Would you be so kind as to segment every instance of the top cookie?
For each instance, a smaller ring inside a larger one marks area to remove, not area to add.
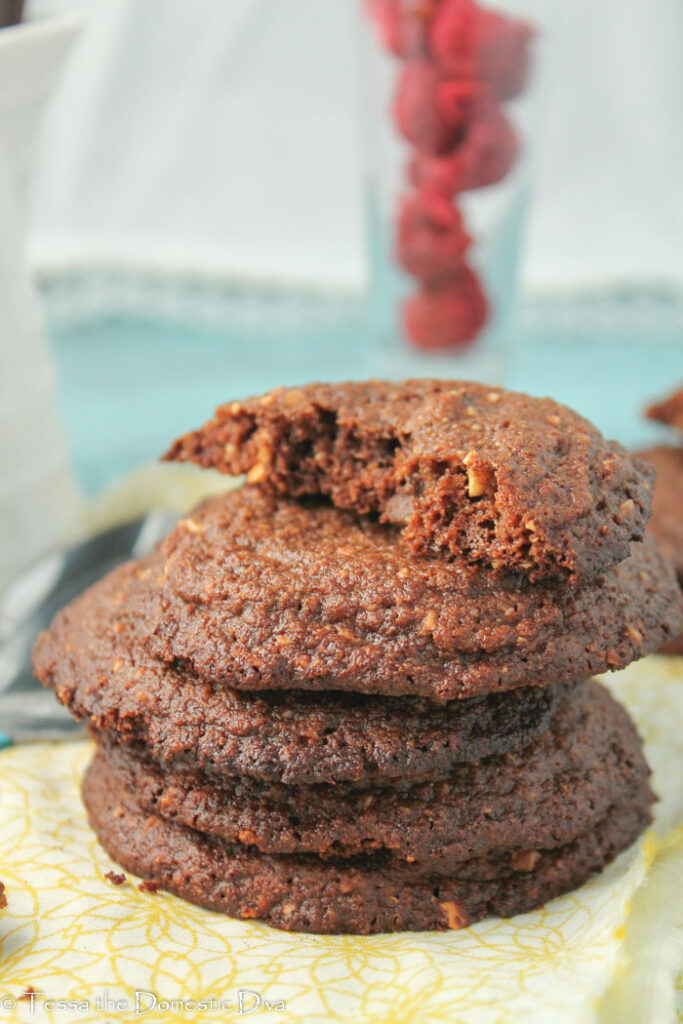
[[[381,521],[402,524],[404,539],[419,553],[459,558],[496,570],[513,570],[534,579],[569,577],[573,583],[591,580],[629,555],[629,541],[641,539],[651,506],[653,471],[613,442],[607,442],[589,422],[559,403],[472,383],[414,379],[399,383],[372,381],[275,389],[264,396],[220,406],[211,422],[176,441],[164,459],[192,462],[233,474],[246,473],[250,482],[291,497],[326,495],[337,507],[378,515]]]
[[[646,415],[648,418],[676,428],[683,432],[683,386],[667,398],[651,405],[646,410]]]

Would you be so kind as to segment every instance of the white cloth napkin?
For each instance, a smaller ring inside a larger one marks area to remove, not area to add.
[[[38,267],[48,273],[91,264],[166,269],[359,290],[365,281],[363,183],[355,22],[361,0],[244,0],[198,5],[192,0],[33,0],[33,9],[84,9],[89,22],[46,125],[35,197],[31,252]],[[543,0],[490,0],[490,5],[530,15],[542,28],[537,42],[540,113],[536,129],[537,168],[531,226],[524,265],[524,282],[529,291],[645,285],[683,286],[683,133],[681,129],[683,6],[679,0],[575,0],[570,5]]]

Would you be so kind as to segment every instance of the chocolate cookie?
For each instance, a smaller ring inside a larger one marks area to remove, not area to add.
[[[170,662],[183,660],[202,678],[239,689],[349,690],[393,696],[409,694],[444,700],[467,698],[527,684],[547,684],[619,668],[670,641],[681,629],[681,598],[672,570],[650,541],[634,547],[632,556],[589,587],[575,588],[551,583],[531,585],[512,575],[493,583],[489,573],[474,567],[415,556],[394,530],[325,505],[310,507],[265,495],[255,488],[246,488],[209,500],[175,528],[154,558],[139,571],[146,576],[131,603],[153,654]]]
[[[348,860],[323,861],[313,856],[270,856],[174,825],[140,811],[130,795],[111,777],[98,757],[85,775],[83,796],[91,823],[105,849],[123,867],[195,903],[241,918],[259,919],[281,929],[321,933],[356,933],[459,928],[493,913],[508,916],[527,911],[583,883],[635,840],[650,820],[648,790],[639,793],[630,804],[611,810],[595,828],[568,845],[547,851],[521,851],[513,871],[491,879],[491,861],[485,862],[480,873],[475,861],[462,864],[462,875],[447,879],[419,876],[407,865],[397,867],[380,854]]]
[[[394,858],[412,863],[422,872],[440,876],[454,874],[460,861],[516,850],[547,849],[566,844],[598,823],[613,805],[627,804],[646,783],[649,772],[637,733],[626,713],[597,682],[581,685],[570,706],[556,716],[549,730],[524,751],[458,768],[448,780],[411,785],[409,778],[400,786],[354,790],[341,785],[304,787],[256,783],[247,778],[208,779],[202,772],[163,770],[145,755],[144,748],[118,745],[98,736],[109,773],[131,791],[141,809],[163,818],[268,853],[350,857],[385,849]]]
[[[245,775],[257,780],[290,784],[335,783],[370,784],[408,777],[413,781],[446,778],[456,765],[523,749],[546,728],[555,712],[572,696],[576,683],[530,687],[441,706],[420,698],[378,698],[360,694],[265,691],[257,695],[214,686],[193,676],[186,667],[161,662],[147,654],[138,634],[139,621],[131,607],[131,596],[137,583],[135,563],[118,569],[58,615],[51,629],[40,637],[34,654],[35,670],[44,683],[54,688],[60,701],[97,731],[114,735],[122,742],[144,743],[151,757],[171,768],[193,767],[215,776]]]
[[[639,452],[639,457],[651,464],[656,471],[652,516],[648,524],[648,531],[658,540],[660,550],[674,563],[679,579],[683,580],[683,448],[661,446]]]
[[[681,388],[665,399],[658,403],[654,403],[646,409],[646,415],[648,418],[676,428],[683,432],[683,386]]]
[[[325,495],[341,508],[378,516],[382,522],[401,524],[404,538],[419,552],[459,558],[494,570],[511,569],[536,579],[560,576],[585,583],[628,556],[630,542],[642,538],[651,503],[651,471],[613,442],[607,442],[589,422],[556,402],[471,383],[413,379],[400,383],[372,381],[275,390],[261,397],[222,405],[208,424],[176,441],[164,458],[193,462],[232,474],[247,473],[248,481],[290,497]]]
[[[639,457],[653,465],[656,470],[652,517],[648,523],[648,531],[656,538],[661,550],[671,560],[676,570],[679,583],[683,588],[683,448],[662,446],[639,452]],[[683,655],[683,632],[662,648],[661,653]]]

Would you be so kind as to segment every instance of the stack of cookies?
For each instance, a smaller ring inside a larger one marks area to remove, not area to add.
[[[678,432],[677,444],[663,444],[638,452],[638,456],[652,465],[656,471],[656,481],[652,509],[652,516],[648,524],[648,530],[657,540],[661,549],[670,559],[675,567],[680,584],[683,588],[683,386],[666,398],[647,407],[646,416]],[[664,648],[662,653],[683,655],[683,633]]]
[[[562,405],[483,386],[439,381],[306,386],[222,407],[208,425],[177,442],[167,457],[247,476],[247,487],[208,500],[182,521],[152,555],[117,570],[61,612],[36,646],[36,673],[76,715],[86,720],[98,746],[82,788],[91,823],[105,848],[122,866],[195,903],[291,930],[359,933],[460,927],[491,913],[511,916],[579,885],[633,841],[650,820],[651,793],[640,741],[627,715],[589,675],[621,667],[668,641],[681,629],[681,603],[673,570],[643,534],[650,507],[652,471]]]

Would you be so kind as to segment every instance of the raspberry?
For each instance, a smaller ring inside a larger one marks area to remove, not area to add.
[[[508,173],[516,160],[519,150],[518,137],[511,124],[497,106],[490,105],[468,125],[459,143],[452,152],[438,157],[417,153],[412,158],[410,166],[410,180],[417,189],[435,192],[448,197],[460,192],[492,185],[502,180]]]
[[[472,0],[445,0],[433,18],[430,28],[431,51],[444,76],[479,80],[489,83],[499,100],[511,99],[520,93],[526,81],[530,61],[529,44],[535,32],[528,23],[508,18],[497,12],[478,7]]]
[[[460,212],[453,203],[435,193],[426,193],[404,197],[401,203],[396,244],[396,259],[409,274],[422,280],[432,280],[452,274],[462,266],[464,253],[472,241],[465,230]]]
[[[371,18],[376,24],[384,46],[396,56],[404,58],[426,57],[429,52],[429,29],[432,18],[443,0],[366,0],[366,7]]]
[[[416,347],[426,350],[449,350],[466,348],[472,343],[486,323],[489,313],[488,303],[478,277],[466,264],[454,278],[424,287],[404,302],[403,309],[403,330]]]
[[[489,94],[487,88],[481,84],[471,80],[457,79],[441,79],[436,86],[436,106],[446,122],[453,127],[463,128],[469,124],[486,104],[489,99]]]
[[[475,82],[443,81],[437,69],[426,60],[407,63],[400,77],[394,107],[396,120],[403,136],[414,146],[434,155],[444,154],[456,145],[469,119],[473,117],[481,102],[481,89]]]
[[[521,93],[526,83],[530,65],[530,44],[534,36],[534,31],[529,23],[512,20],[490,11],[484,22],[485,28],[482,32],[479,56],[479,64],[482,78],[491,83],[498,97],[502,100],[512,99]]]

